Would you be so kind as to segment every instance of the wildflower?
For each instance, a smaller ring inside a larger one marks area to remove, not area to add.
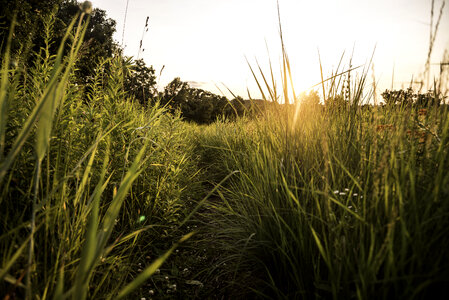
[[[340,191],[336,190],[332,192],[335,194],[339,194],[339,192]]]
[[[149,295],[154,295],[155,291],[154,293],[154,290],[150,289],[152,290],[149,290]]]
[[[357,197],[358,195],[358,193],[354,193],[353,196],[353,197]]]
[[[347,194],[345,192],[341,192],[340,191],[339,195],[343,196]]]

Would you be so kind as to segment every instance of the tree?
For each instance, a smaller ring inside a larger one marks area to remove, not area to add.
[[[87,30],[85,34],[83,44],[77,64],[77,79],[78,83],[87,83],[89,79],[95,71],[95,68],[101,59],[112,57],[114,53],[120,52],[119,46],[113,41],[113,35],[116,30],[116,21],[106,16],[106,11],[95,7],[90,15]],[[66,31],[68,25],[80,11],[80,4],[76,1],[64,0],[61,4],[56,15],[55,30],[55,45],[58,46]]]
[[[126,74],[124,83],[125,91],[136,98],[142,105],[146,105],[149,103],[149,99],[153,99],[157,92],[156,89],[156,80],[155,71],[152,66],[147,67],[145,63],[142,59],[138,59],[133,62],[131,66],[128,74]]]
[[[179,93],[184,90],[189,88],[188,84],[186,82],[182,82],[179,77],[176,77],[164,88],[164,92],[161,94],[161,98],[164,105],[168,103],[169,102],[177,103],[181,101],[177,101],[173,99],[178,96]]]
[[[313,90],[308,93],[304,92],[299,95],[299,100],[302,105],[305,105],[309,107],[314,107],[320,104],[320,99],[319,95],[317,91],[316,91]]]
[[[381,94],[384,100],[386,105],[393,105],[410,106],[413,104],[415,96],[411,87],[406,90],[391,91],[387,90]]]
[[[411,87],[406,90],[393,90],[395,91],[386,90],[382,95],[384,100],[387,105],[398,105],[412,107],[412,106],[419,107],[425,107],[436,106],[440,105],[443,100],[442,94],[431,90],[425,93],[415,93]]]
[[[11,51],[14,56],[20,53],[24,62],[30,62],[34,61],[33,54],[38,54],[40,50],[44,45],[45,38],[44,33],[40,29],[47,18],[55,18],[53,29],[52,44],[51,52],[55,54],[67,30],[67,25],[81,12],[80,5],[77,1],[67,0],[0,0],[0,42],[5,45],[9,30],[11,26],[14,15],[16,15],[16,26],[14,30],[14,36],[11,47]],[[96,66],[101,58],[108,58],[120,50],[113,39],[113,35],[116,29],[116,21],[106,17],[106,13],[104,10],[95,8],[89,16],[89,22],[78,61],[76,66],[77,70],[77,78],[78,83],[86,83],[93,73]],[[84,19],[88,19],[87,15]]]
[[[216,95],[208,91],[190,87],[187,82],[182,82],[180,78],[176,78],[168,84],[160,95],[162,104],[168,104],[172,111],[177,109],[181,111],[182,116],[187,120],[199,123],[212,123],[218,116],[223,114],[228,101],[225,97]]]
[[[47,17],[60,6],[63,0],[0,0],[0,42],[3,46],[2,51],[4,51],[9,31],[11,27],[14,16],[16,17],[16,21],[13,38],[11,46],[11,52],[16,55],[19,51],[27,54],[38,40],[42,40],[41,32],[38,28],[42,28],[42,20]]]

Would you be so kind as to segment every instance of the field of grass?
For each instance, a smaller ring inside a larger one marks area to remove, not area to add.
[[[208,126],[187,123],[157,104],[147,108],[135,103],[123,91],[123,66],[119,56],[103,62],[93,83],[82,88],[71,81],[84,27],[67,39],[72,49],[65,57],[62,50],[55,54],[44,50],[29,70],[11,63],[8,50],[2,59],[0,96],[0,295],[5,299],[151,299],[240,299],[447,299],[449,295],[449,165],[449,111],[446,105],[423,108],[396,105],[363,107],[370,95],[364,70],[357,80],[343,82],[336,76],[321,87],[327,104],[309,103],[273,106],[257,115],[218,121]],[[284,77],[280,88],[285,101],[290,95],[288,84],[289,64],[284,54]],[[267,100],[278,100],[275,87],[265,84]]]

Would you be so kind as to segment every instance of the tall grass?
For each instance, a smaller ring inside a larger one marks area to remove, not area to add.
[[[174,258],[171,268],[180,273],[175,263],[192,263],[187,268],[201,270],[183,285],[204,286],[206,290],[219,287],[218,296],[237,298],[299,299],[321,298],[346,299],[410,299],[447,298],[449,282],[449,202],[449,113],[446,105],[435,105],[423,110],[405,106],[364,106],[376,92],[366,87],[371,60],[361,67],[343,66],[344,56],[329,78],[322,71],[319,86],[323,103],[302,102],[294,88],[289,58],[280,26],[282,58],[280,79],[276,78],[270,61],[266,73],[260,65],[250,66],[264,99],[273,103],[257,113],[232,120],[220,120],[206,127],[184,123],[179,115],[171,115],[157,103],[143,108],[125,93],[122,80],[127,71],[127,61],[118,55],[99,62],[95,76],[87,86],[79,86],[73,83],[78,54],[88,18],[81,14],[71,24],[57,54],[51,53],[53,18],[44,21],[46,41],[30,67],[21,56],[17,67],[9,63],[11,55],[7,47],[2,58],[0,96],[0,292],[7,298],[50,299],[117,299],[149,296],[138,290],[162,265],[180,243],[191,237],[187,220],[201,227],[199,236],[190,245],[193,254],[201,249],[212,256],[205,264],[202,253],[195,258],[185,254]],[[161,298],[193,296],[199,294],[179,291],[170,295],[156,294]],[[434,85],[434,97],[440,99],[446,81]],[[207,205],[202,209],[189,201]]]
[[[88,19],[83,13],[72,21],[56,55],[50,53],[53,19],[49,18],[45,21],[46,46],[36,53],[34,66],[26,70],[21,62],[17,68],[9,64],[10,54],[7,48],[2,63],[0,95],[1,130],[0,183],[1,224],[0,247],[1,251],[0,288],[2,296],[32,299],[63,299],[110,298],[119,299],[127,296],[156,271],[177,245],[174,240],[173,245],[163,256],[152,263],[143,261],[143,257],[155,251],[151,249],[154,240],[166,232],[170,225],[183,219],[186,212],[181,196],[193,191],[196,171],[192,150],[193,146],[188,143],[188,130],[179,117],[166,114],[164,108],[157,105],[145,109],[131,100],[123,91],[124,60],[118,55],[101,63],[96,78],[85,90],[72,83],[74,68]],[[148,267],[138,275],[136,265],[142,262]],[[181,242],[190,237],[189,233]]]
[[[243,287],[251,286],[257,295],[268,298],[356,298],[361,299],[426,298],[432,295],[447,295],[448,257],[444,250],[448,245],[448,192],[449,176],[445,170],[449,167],[448,144],[449,116],[446,108],[433,109],[424,117],[418,117],[416,111],[404,111],[397,108],[375,108],[371,111],[343,109],[337,113],[325,111],[320,107],[312,108],[304,107],[299,110],[298,121],[289,129],[284,124],[287,117],[292,121],[293,112],[287,112],[284,120],[279,120],[279,113],[244,124],[243,120],[237,125],[222,124],[208,130],[200,139],[207,157],[215,157],[212,168],[223,170],[222,174],[234,170],[240,170],[240,174],[218,195],[222,200],[212,202],[218,208],[210,224],[210,232],[216,234],[215,242],[227,255],[223,261],[232,266],[223,272],[235,273],[234,284],[239,285],[241,291],[250,292]]]
[[[280,82],[282,93],[277,95],[276,79],[271,71],[264,73],[259,65],[260,75],[253,74],[264,98],[273,102],[285,103],[252,120],[241,120],[235,123],[218,123],[207,128],[198,141],[212,173],[221,176],[233,170],[241,171],[217,195],[211,206],[216,214],[205,213],[210,235],[215,235],[214,244],[222,254],[221,267],[211,271],[208,275],[227,280],[236,297],[251,297],[273,299],[307,299],[316,298],[349,299],[427,299],[431,297],[442,299],[448,296],[449,258],[445,250],[449,245],[448,219],[449,175],[446,171],[449,167],[449,118],[447,106],[434,106],[421,113],[415,108],[399,106],[362,106],[371,100],[374,91],[367,88],[367,77],[371,61],[356,73],[350,61],[346,70],[336,70],[327,80],[323,73],[321,87],[324,105],[303,105],[294,93],[289,60],[281,33],[281,42],[283,57]],[[440,94],[435,85],[435,94]]]

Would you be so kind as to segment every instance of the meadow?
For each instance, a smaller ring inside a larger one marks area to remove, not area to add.
[[[368,81],[368,65],[362,70],[338,70],[319,86],[322,101],[299,101],[290,82],[291,70],[286,52],[283,57],[283,77],[279,80],[266,73],[256,76],[266,101],[275,103],[266,109],[251,105],[243,116],[220,118],[208,126],[185,122],[180,114],[157,102],[147,106],[140,104],[125,92],[123,77],[125,67],[120,55],[101,61],[95,79],[85,87],[74,82],[75,65],[86,25],[75,19],[69,27],[63,42],[56,53],[50,51],[51,22],[44,28],[49,39],[29,69],[12,63],[7,44],[2,60],[0,98],[0,294],[5,299],[242,299],[446,299],[449,295],[449,153],[449,111],[443,94],[436,84],[428,96],[435,101],[418,105],[413,103],[367,106],[374,93]]]

